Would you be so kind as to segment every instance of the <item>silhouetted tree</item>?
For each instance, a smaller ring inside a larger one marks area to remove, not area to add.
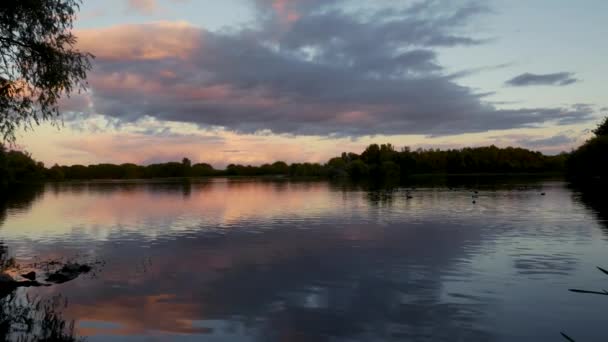
[[[20,127],[30,127],[43,121],[55,122],[59,116],[58,101],[61,96],[68,95],[76,89],[83,89],[87,71],[91,68],[90,60],[93,56],[75,49],[76,38],[71,32],[76,12],[79,8],[80,0],[1,0],[0,6],[0,135],[2,140],[14,141],[16,130]]]
[[[47,170],[47,171],[46,175],[47,179],[55,181],[61,181],[65,179],[65,175],[61,167],[56,164],[54,166]]]
[[[8,165],[6,155],[6,150],[4,146],[5,145],[0,144],[0,189],[1,189],[7,186],[9,181],[8,178]]]
[[[601,183],[605,184],[607,182],[608,168],[608,117],[594,130],[595,136],[587,141],[569,156],[567,163],[567,169],[569,177],[576,182],[587,182]]]
[[[201,177],[212,176],[216,174],[216,170],[209,164],[205,163],[197,163],[192,166],[191,171],[191,176],[196,177]]]
[[[607,116],[602,123],[601,122],[598,126],[593,132],[596,136],[607,136],[608,134],[608,116]]]
[[[28,153],[13,150],[8,151],[0,144],[0,188],[16,183],[35,182],[44,180],[46,170],[43,164],[34,160]]]

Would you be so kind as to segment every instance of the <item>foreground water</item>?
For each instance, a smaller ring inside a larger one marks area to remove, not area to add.
[[[378,190],[316,182],[217,179],[192,183],[92,183],[49,185],[41,189],[17,193],[0,205],[0,239],[5,250],[22,264],[54,259],[104,261],[93,273],[54,287],[19,289],[22,295],[66,299],[61,309],[63,319],[75,322],[74,333],[91,341],[203,340],[209,341],[559,341],[561,330],[581,341],[606,341],[607,329],[608,297],[568,292],[569,287],[598,290],[608,286],[608,277],[594,267],[608,265],[608,225],[601,201],[569,189],[563,181],[543,181],[523,184],[494,182],[473,186],[398,188]]]

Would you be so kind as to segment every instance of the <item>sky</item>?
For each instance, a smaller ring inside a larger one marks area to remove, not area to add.
[[[93,53],[96,57],[88,77],[87,91],[62,100],[63,123],[58,127],[47,124],[19,133],[16,144],[46,164],[141,163],[145,164],[190,158],[194,162],[206,162],[221,168],[231,163],[258,164],[280,160],[291,162],[323,162],[342,152],[361,152],[369,143],[391,143],[398,148],[455,148],[486,145],[519,146],[553,154],[579,147],[608,109],[608,100],[603,93],[608,67],[603,58],[608,55],[608,25],[605,20],[608,2],[601,0],[488,0],[484,1],[398,0],[121,0],[84,0],[74,28],[78,49]]]

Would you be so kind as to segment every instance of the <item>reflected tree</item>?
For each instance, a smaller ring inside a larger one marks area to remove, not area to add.
[[[573,196],[594,213],[602,227],[603,231],[608,235],[608,201],[606,201],[605,191],[607,187],[603,186],[600,186],[587,183],[581,183],[575,182],[569,185],[573,192]]]
[[[39,298],[33,298],[27,295],[26,289],[17,287],[14,282],[0,282],[0,341],[75,341],[82,340],[74,336],[74,322],[64,319],[61,311],[67,304],[67,300],[62,297],[56,297],[46,300]],[[10,210],[24,210],[30,207],[35,200],[43,193],[43,186],[29,186],[16,189],[10,188],[10,191],[0,195],[0,227]],[[0,240],[0,276],[5,275],[7,271],[20,269],[18,264],[10,256],[7,246]]]
[[[43,300],[39,298],[31,298],[18,292],[14,292],[0,300],[0,341],[21,341],[25,342],[44,341],[81,341],[84,339],[76,337],[74,330],[74,320],[69,321],[64,318],[61,310],[67,306],[67,300],[63,297],[57,296],[48,300]]]
[[[34,185],[30,186],[26,186],[15,188],[10,187],[4,191],[0,191],[0,227],[1,227],[6,217],[9,210],[21,210],[29,208],[35,200],[41,196],[44,190],[43,185]]]
[[[67,306],[67,300],[59,295],[47,300],[39,298],[32,298],[21,289],[14,287],[9,284],[0,282],[0,341],[21,341],[25,342],[44,341],[81,341],[82,339],[76,337],[74,331],[74,321],[69,321],[64,318],[61,310]],[[14,259],[9,257],[7,247],[0,241],[0,274],[4,274],[9,269],[16,267]]]

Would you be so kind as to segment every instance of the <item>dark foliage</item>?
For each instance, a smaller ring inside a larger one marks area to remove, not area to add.
[[[605,118],[604,118],[603,122],[598,125],[598,127],[592,132],[597,136],[608,136],[608,117],[607,117]]]
[[[58,100],[63,96],[84,88],[84,81],[87,72],[91,67],[90,59],[92,55],[78,51],[75,47],[76,38],[71,32],[76,12],[79,8],[80,0],[2,0],[0,7],[0,140],[15,141],[15,131],[21,127],[27,128],[42,121],[56,122],[59,117]]]
[[[30,155],[24,152],[11,150],[12,151],[7,151],[0,143],[0,188],[5,188],[9,185],[19,183],[41,181],[45,179],[46,170],[43,164],[32,159]]]
[[[607,177],[608,173],[608,117],[594,130],[595,136],[587,141],[569,156],[567,163],[567,172],[569,177],[574,181],[580,183],[593,183],[606,185],[608,181]]]
[[[559,173],[563,172],[567,155],[548,156],[521,148],[499,148],[495,146],[442,151],[432,149],[426,150],[420,149],[413,151],[407,148],[398,151],[390,144],[377,145],[372,143],[362,154],[350,153],[344,153],[339,157],[332,158],[324,165],[313,163],[296,163],[288,166],[282,162],[278,162],[271,165],[266,164],[259,167],[238,165],[229,165],[224,174],[231,175],[251,176],[260,175],[283,175],[295,177],[323,177],[340,178],[345,177],[357,180],[362,179],[405,179],[412,175],[421,174],[526,173]]]
[[[56,165],[47,170],[47,179],[55,181],[66,180],[108,179],[134,179],[167,178],[200,177],[213,176],[219,173],[210,164],[202,163],[191,165],[189,163],[167,162],[169,163],[154,164],[143,166],[132,164],[123,164],[119,165],[111,164],[101,164],[85,166],[83,165],[61,166]]]
[[[161,163],[144,166],[133,164],[106,164],[61,166],[55,165],[47,169],[41,163],[37,163],[26,153],[15,151],[6,151],[0,147],[0,174],[5,183],[46,180],[56,181],[69,180],[177,178],[218,176],[275,176],[349,178],[355,180],[373,180],[384,179],[403,180],[413,175],[424,174],[436,174],[559,173],[563,171],[567,155],[548,156],[521,148],[499,148],[494,146],[453,150],[420,149],[413,151],[407,148],[397,151],[391,144],[369,145],[360,155],[355,153],[343,153],[324,164],[314,163],[296,163],[289,165],[282,161],[258,166],[229,164],[225,170],[217,170],[207,163],[192,164],[186,157],[180,162]]]

